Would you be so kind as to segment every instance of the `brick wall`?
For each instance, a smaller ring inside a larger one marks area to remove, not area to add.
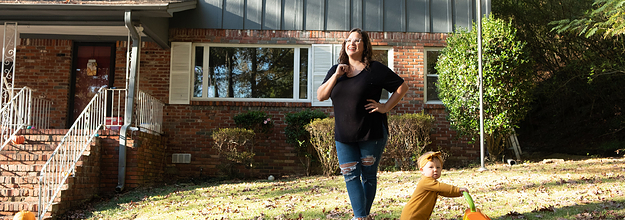
[[[145,132],[133,131],[128,133],[126,153],[126,171],[125,188],[136,188],[142,186],[150,186],[162,182],[166,160],[166,148],[167,138]],[[101,179],[99,187],[103,193],[113,193],[118,184],[119,146],[119,131],[106,130],[101,132],[99,140],[101,144],[102,154]]]
[[[61,200],[63,201],[58,208],[60,210],[54,210],[59,213],[62,213],[73,208],[78,207],[91,200],[97,195],[100,194],[100,190],[99,185],[101,177],[100,173],[101,163],[101,143],[97,138],[91,145],[88,156],[83,155],[79,161],[76,168],[75,177],[67,179],[68,185],[67,189],[61,192]]]
[[[70,90],[69,86],[71,71],[71,59],[73,42],[68,40],[23,39],[16,48],[15,76],[14,83],[15,88],[20,88],[26,86],[38,90],[32,94],[36,97],[41,97],[54,102],[50,113],[50,124],[51,128],[66,128],[68,103]]]

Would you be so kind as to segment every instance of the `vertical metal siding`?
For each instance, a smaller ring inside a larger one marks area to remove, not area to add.
[[[305,16],[304,21],[305,19],[305,25],[304,30],[325,30],[324,24],[325,14],[325,0],[306,0],[305,8],[306,8]]]
[[[454,31],[462,28],[463,29],[467,29],[471,28],[473,16],[473,9],[476,2],[472,0],[455,0],[454,13]]]
[[[384,31],[399,32],[406,32],[406,9],[405,0],[384,0],[384,21],[383,19],[384,26]]]
[[[350,17],[351,11],[350,0],[328,0],[327,3],[327,8],[326,19],[327,23],[326,30],[347,30],[351,29],[350,24]]]
[[[407,32],[429,32],[430,30],[429,0],[408,0],[406,6],[407,12]]]
[[[350,31],[351,29],[352,28],[357,28],[355,27],[362,28],[363,26],[363,4],[361,0],[351,0],[351,5],[352,9],[351,16],[351,24]]]
[[[263,4],[263,0],[247,0],[245,21],[244,25],[244,29],[256,30],[260,30],[262,26]]]
[[[431,6],[430,8],[431,10],[430,17],[431,15],[431,32],[438,33],[442,33],[451,32],[452,22],[450,18],[451,8],[452,6],[450,0],[433,0],[430,2]]]
[[[169,23],[171,27],[219,29],[284,30],[318,30],[347,31],[355,27],[359,27],[367,31],[411,32],[424,32],[444,33],[451,32],[457,28],[470,28],[475,18],[475,8],[476,0],[200,0],[196,9],[183,12],[176,13]],[[483,3],[485,14],[490,10],[490,0]]]
[[[215,21],[213,22],[209,22],[207,28],[213,28],[217,29],[222,28],[222,22],[223,0],[204,0],[203,2],[208,3],[208,7],[204,8],[206,13],[202,15],[204,17],[200,19],[205,19],[209,21]]]
[[[383,31],[383,0],[364,0],[364,4],[363,8],[364,12],[363,23],[363,29],[367,31]]]
[[[280,23],[281,25],[282,13],[281,15],[282,9],[282,1],[280,0],[265,0],[264,15],[264,20],[262,29],[267,30],[280,30],[281,28]]]
[[[283,24],[282,29],[285,30],[301,30],[303,27],[303,0],[284,0],[284,10],[283,21],[282,19]]]
[[[244,25],[244,0],[225,0],[224,4],[223,25],[224,27],[228,27],[230,29],[243,29]]]

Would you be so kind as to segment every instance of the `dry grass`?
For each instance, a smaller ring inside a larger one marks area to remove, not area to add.
[[[554,160],[543,162],[526,162],[520,165],[489,164],[488,171],[479,172],[474,168],[444,170],[440,181],[450,184],[469,188],[477,207],[492,219],[625,219],[625,196],[623,192],[625,188],[625,158],[593,158],[581,160]],[[320,177],[311,177],[243,182],[226,181],[215,183],[193,184],[181,184],[166,187],[141,189],[126,193],[108,201],[97,204],[88,210],[76,211],[70,214],[77,218],[98,219],[347,219],[351,218],[351,209],[342,176]],[[397,219],[413,191],[421,175],[417,172],[380,172],[379,177],[378,192],[372,211],[376,219]],[[444,198],[440,197],[431,219],[461,219],[467,204],[464,198]]]

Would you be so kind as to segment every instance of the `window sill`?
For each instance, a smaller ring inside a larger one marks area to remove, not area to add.
[[[311,102],[277,102],[255,101],[191,101],[190,105],[197,106],[258,106],[263,107],[261,106],[282,107],[311,107]]]
[[[445,109],[445,107],[443,103],[439,101],[437,102],[429,102],[425,103],[425,104],[424,108],[427,109]]]

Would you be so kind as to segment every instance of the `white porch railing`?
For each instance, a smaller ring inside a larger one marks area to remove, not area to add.
[[[136,115],[137,117],[135,121],[138,126],[139,127],[148,131],[158,133],[162,133],[162,127],[163,113],[164,103],[159,100],[140,90],[139,90],[137,95],[136,102],[137,103],[136,110]]]
[[[124,89],[106,89],[102,88],[97,93],[76,120],[53,153],[50,158],[42,168],[39,179],[39,198],[38,213],[39,219],[42,219],[55,200],[69,176],[74,174],[76,164],[87,148],[98,134],[99,129],[118,129],[125,123],[121,120],[124,116],[125,101],[128,92]],[[141,125],[139,127],[155,133],[161,133],[162,115],[163,103],[147,94],[139,91],[136,104],[137,108],[135,110],[136,123]]]
[[[18,91],[20,92],[12,91],[13,97],[4,104],[0,111],[0,116],[2,119],[0,131],[1,142],[0,151],[12,140],[21,129],[32,128],[47,129],[49,126],[49,117],[51,105],[51,101],[33,97],[33,90],[28,87],[24,87]]]

